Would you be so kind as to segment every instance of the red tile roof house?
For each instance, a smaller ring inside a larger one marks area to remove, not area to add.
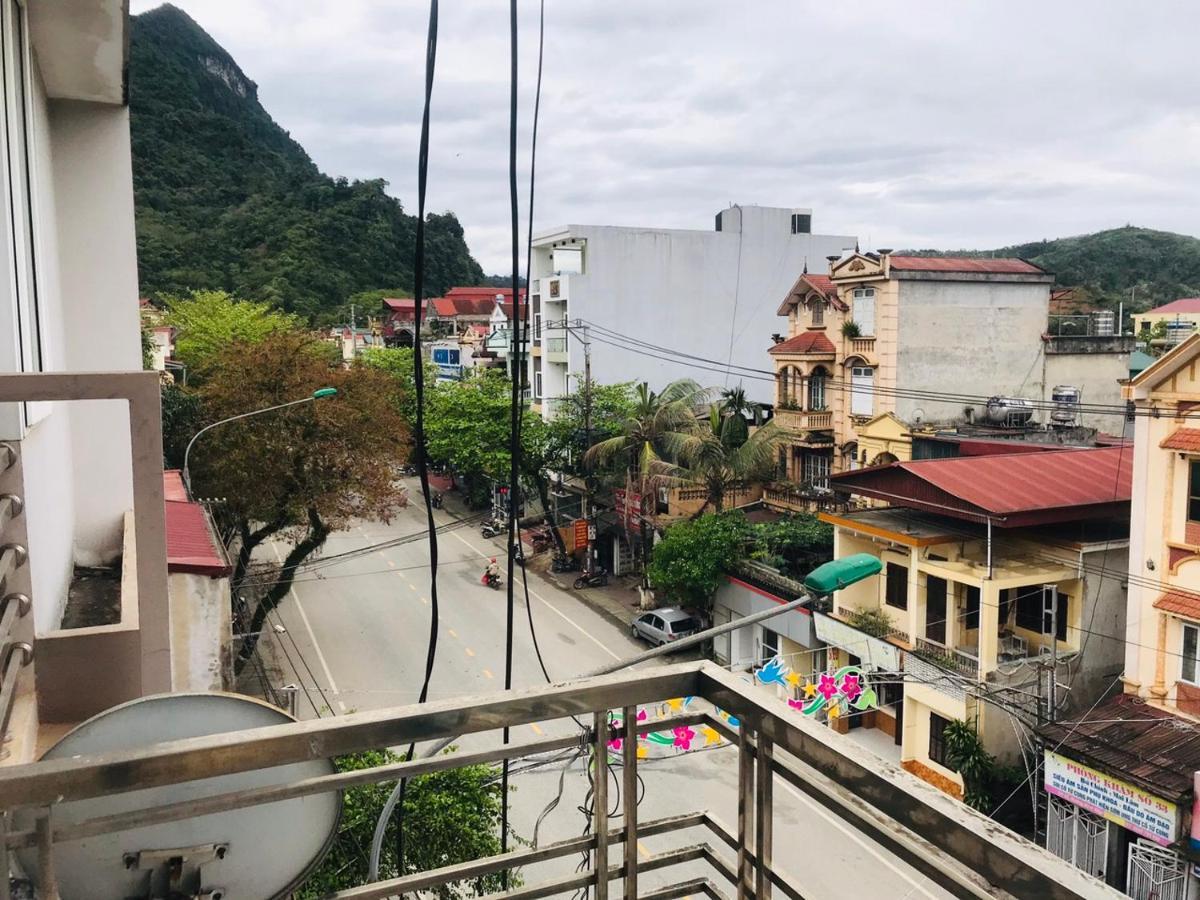
[[[427,299],[422,312],[424,337],[426,323],[433,329],[435,322],[442,322],[443,334],[463,334],[471,324],[489,324],[498,302],[508,321],[512,316],[512,288],[483,287],[453,287],[443,297]],[[387,298],[382,301],[383,333],[386,341],[393,346],[412,346],[415,321],[415,301],[410,298]],[[523,314],[525,307],[525,290],[521,289],[520,295]]]
[[[232,612],[230,582],[231,566],[206,510],[188,496],[179,470],[168,470],[163,473],[166,519],[168,590],[173,647],[172,672],[173,689],[177,691],[225,690],[231,688]]]
[[[835,526],[834,558],[864,551],[882,559],[884,572],[835,594],[830,612],[814,616],[817,634],[830,645],[828,668],[857,663],[880,679],[899,662],[903,679],[889,688],[883,706],[865,723],[896,737],[902,767],[956,795],[961,791],[961,777],[946,763],[940,733],[954,719],[975,723],[988,751],[1008,762],[1018,762],[1019,746],[1013,730],[1033,728],[1049,702],[1046,673],[1057,656],[1059,720],[1085,712],[1122,667],[1133,448],[1124,446],[899,462],[836,474],[830,480],[836,492],[876,505],[844,513],[822,513],[819,518]]]

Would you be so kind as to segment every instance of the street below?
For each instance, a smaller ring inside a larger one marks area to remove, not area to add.
[[[362,523],[331,536],[315,566],[299,570],[293,589],[268,619],[263,641],[283,683],[298,686],[297,713],[303,719],[416,703],[424,673],[433,604],[424,507],[416,501],[389,523]],[[494,693],[504,689],[506,593],[481,585],[480,577],[491,556],[504,566],[503,542],[481,538],[477,525],[467,524],[439,534],[437,655],[428,698],[434,700]],[[851,890],[860,896],[943,897],[951,895],[784,782],[776,780],[773,859],[808,896],[836,896]],[[639,765],[643,793],[638,807],[641,820],[707,809],[732,829],[736,825],[737,751],[698,730],[688,752],[654,744]],[[551,680],[563,681],[648,648],[577,595],[531,573],[527,588],[542,655]],[[516,836],[532,841],[536,820],[561,791],[561,799],[538,827],[538,845],[582,834],[586,820],[581,810],[589,788],[586,758],[570,752],[514,762],[510,817]],[[545,684],[529,629],[523,586],[518,572],[513,647],[513,687],[519,689]],[[704,863],[694,863],[642,876],[646,889],[701,875],[720,880]],[[637,849],[644,856],[713,837],[697,830],[643,839]],[[515,727],[512,741],[579,732],[569,720]],[[523,874],[528,884],[571,872],[579,859],[569,858],[537,864]],[[499,736],[478,734],[458,743],[462,751],[496,746]],[[610,812],[619,811],[619,768],[609,787]],[[453,523],[461,512],[434,510],[438,527]],[[324,565],[320,560],[366,548],[370,551]],[[870,752],[845,738],[848,752],[867,757]],[[415,535],[416,539],[385,548],[375,545]],[[285,547],[272,547],[267,554],[287,552]],[[671,710],[648,710],[651,718]]]

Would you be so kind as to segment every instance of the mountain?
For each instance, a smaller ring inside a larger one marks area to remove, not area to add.
[[[169,4],[133,17],[129,73],[130,109],[141,291],[149,297],[197,288],[224,289],[247,298],[265,300],[321,323],[336,320],[351,294],[383,288],[412,288],[412,259],[416,218],[405,213],[400,202],[386,194],[384,180],[349,181],[324,175],[295,140],[273,120],[258,100],[257,88],[228,53],[185,13]],[[454,284],[476,284],[484,274],[466,246],[461,225],[452,213],[427,217],[427,291],[436,297]]]
[[[1115,307],[1122,299],[1129,310],[1132,291],[1134,309],[1140,310],[1185,297],[1200,296],[1200,239],[1186,235],[1130,226],[1090,234],[1022,244],[986,251],[914,251],[919,255],[948,255],[1018,257],[1028,260],[1055,274],[1059,285],[1079,288],[1090,300]]]

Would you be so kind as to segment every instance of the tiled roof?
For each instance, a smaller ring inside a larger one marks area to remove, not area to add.
[[[893,255],[888,258],[891,270],[995,274],[1023,274],[1042,275],[1046,274],[1045,270],[1027,261],[1015,258],[924,257],[899,256]]]
[[[1159,444],[1163,449],[1176,450],[1190,452],[1200,452],[1200,429],[1184,427],[1178,429]]]
[[[220,577],[228,575],[231,570],[223,551],[209,526],[207,514],[201,504],[190,501],[179,470],[166,470],[163,474],[168,573],[188,573]]]
[[[1051,453],[1025,453],[900,462],[837,474],[831,481],[839,490],[882,498],[898,505],[978,520],[991,518],[1004,528],[1112,516],[1120,504],[1130,503],[1132,452],[1123,447],[1062,450]]]
[[[1195,297],[1191,298],[1182,298],[1152,309],[1145,311],[1149,314],[1171,314],[1200,313],[1200,297]]]
[[[1116,777],[1134,784],[1168,801],[1179,802],[1191,794],[1194,774],[1200,767],[1200,732],[1192,722],[1162,709],[1147,704],[1132,695],[1120,694],[1077,718],[1057,724],[1043,726],[1039,731],[1060,754],[1103,770]]]
[[[1184,616],[1194,620],[1200,621],[1200,594],[1173,590],[1169,590],[1158,596],[1153,605],[1158,609]]]
[[[823,332],[816,331],[807,331],[775,345],[769,349],[768,353],[836,354],[836,348]]]

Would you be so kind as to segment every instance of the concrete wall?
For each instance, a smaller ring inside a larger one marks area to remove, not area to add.
[[[728,576],[713,598],[714,623],[721,623],[776,607],[786,601],[763,590]],[[794,611],[768,621],[765,626],[802,648],[817,648],[823,646],[815,636],[810,612]],[[748,665],[756,661],[755,655],[761,640],[761,626],[755,625],[735,633],[729,645],[729,663],[733,665]],[[809,661],[787,660],[798,671],[810,672]]]
[[[172,659],[172,688],[176,691],[217,691],[227,689],[232,634],[230,588],[229,579],[190,573],[172,573],[168,580],[170,611]]]
[[[571,237],[584,241],[583,273],[571,275],[567,315],[664,347],[682,350],[697,356],[756,369],[766,369],[770,335],[781,328],[775,311],[807,261],[811,267],[855,244],[854,236],[791,234],[791,209],[744,207],[723,211],[723,231],[673,230],[606,226],[571,226],[553,234],[553,240]],[[647,381],[654,389],[678,378],[692,378],[706,385],[744,384],[751,399],[773,402],[774,382],[697,369],[689,363],[670,361],[603,343],[599,334],[592,346],[593,377],[602,382]],[[572,336],[568,369],[573,374],[583,371],[582,346]],[[542,240],[534,277],[545,276],[551,264],[547,238]]]
[[[904,280],[899,293],[897,377],[899,386],[908,390],[957,393],[982,396],[1003,395],[1036,398],[1043,396],[1042,335],[1046,328],[1050,285],[1037,283]],[[963,420],[963,403],[899,397],[895,401],[896,415],[904,422],[952,422]]]
[[[1118,407],[1123,405],[1119,382],[1129,378],[1129,352],[1072,353],[1048,352],[1044,354],[1043,399],[1049,402],[1055,385],[1071,385],[1082,389],[1082,404],[1104,404]],[[1079,425],[1121,435],[1125,423],[1123,414],[1084,413],[1079,419]]]

